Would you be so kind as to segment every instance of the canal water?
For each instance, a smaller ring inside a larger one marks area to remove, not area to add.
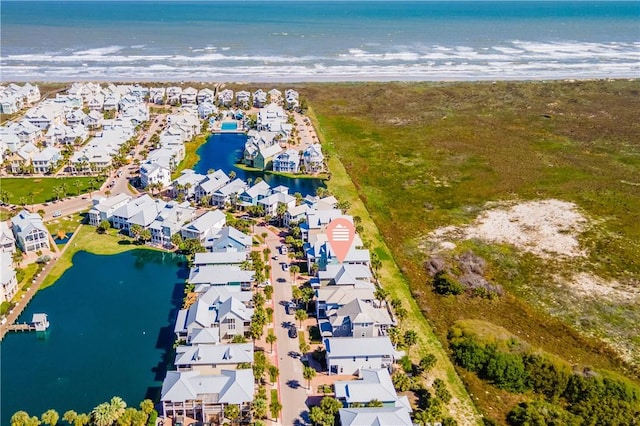
[[[310,195],[315,195],[317,187],[325,187],[323,180],[319,179],[299,179],[280,176],[262,172],[245,171],[240,169],[235,166],[238,159],[242,157],[247,136],[243,133],[220,133],[211,135],[209,140],[198,149],[197,153],[200,157],[199,162],[194,166],[194,171],[201,174],[206,174],[208,170],[212,169],[216,170],[221,169],[227,173],[233,170],[238,178],[245,180],[250,177],[254,182],[257,177],[261,177],[272,187],[283,185],[289,187],[289,193],[292,195],[299,191],[303,196]]]
[[[1,425],[10,425],[9,419],[15,411],[22,410],[39,417],[48,408],[56,409],[61,416],[68,409],[87,414],[93,407],[116,396],[122,397],[128,405],[137,407],[144,398],[158,398],[174,339],[173,330],[176,315],[183,299],[183,285],[187,272],[183,258],[172,254],[146,250],[134,250],[121,254],[103,257],[79,251],[73,258],[74,265],[52,286],[37,293],[18,321],[29,322],[33,313],[46,312],[51,324],[47,332],[8,333],[0,344]]]

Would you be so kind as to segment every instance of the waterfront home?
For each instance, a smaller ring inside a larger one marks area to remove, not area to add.
[[[160,184],[164,188],[170,185],[171,181],[171,169],[157,161],[147,161],[140,166],[140,183],[143,188],[147,188],[153,184]]]
[[[237,178],[224,186],[220,188],[213,193],[211,197],[211,205],[218,207],[224,207],[228,203],[234,204],[237,200],[238,195],[246,190],[247,186],[246,182],[241,179]]]
[[[370,337],[385,336],[389,328],[397,325],[392,319],[387,309],[380,307],[376,307],[373,302],[355,298],[346,304],[335,308],[327,309],[326,314],[327,318],[318,320],[318,326],[323,337]]]
[[[267,102],[267,94],[264,90],[260,89],[257,89],[253,94],[253,106],[258,108],[262,108]]]
[[[194,197],[197,185],[205,179],[205,176],[197,173],[190,169],[184,169],[181,173],[179,177],[172,181],[170,188],[171,195],[174,199],[182,195],[186,199],[190,199]]]
[[[282,102],[282,93],[279,89],[274,88],[268,91],[269,101],[270,103],[274,103],[280,105]]]
[[[340,422],[341,426],[410,426],[414,425],[411,419],[409,411],[404,407],[362,407],[358,408],[343,408],[339,410]]]
[[[127,204],[131,199],[131,197],[125,193],[121,193],[108,197],[101,197],[103,196],[95,197],[92,201],[93,205],[87,214],[89,223],[94,226],[98,226],[103,221],[111,221],[112,214],[119,208]]]
[[[374,289],[371,287],[364,287],[358,288],[354,286],[340,285],[323,286],[316,290],[316,317],[319,319],[327,318],[327,312],[332,312],[340,308],[357,299],[362,300],[373,305],[375,299],[374,294]]]
[[[239,264],[228,265],[224,264],[213,265],[209,264],[195,266],[191,268],[187,281],[192,284],[199,285],[203,284],[211,286],[226,286],[231,288],[243,290],[250,290],[253,279],[255,274],[254,271],[246,270],[242,269]]]
[[[181,228],[180,233],[183,239],[196,239],[203,243],[208,238],[218,235],[221,230],[226,224],[226,218],[225,213],[219,210],[208,211],[192,221],[186,224]]]
[[[192,87],[186,87],[188,88],[184,89],[180,95],[180,102],[183,104],[196,104],[197,100],[198,93],[197,89],[196,89]]]
[[[126,231],[131,237],[131,225],[136,224],[145,229],[155,220],[158,214],[164,207],[166,203],[164,201],[154,199],[147,194],[144,194],[137,198],[131,200],[113,211],[111,218],[113,228]]]
[[[256,206],[259,201],[271,194],[271,188],[266,181],[262,180],[239,194],[240,205],[243,207]]]
[[[217,170],[207,174],[204,179],[197,184],[195,190],[195,201],[200,202],[201,198],[207,196],[209,200],[208,204],[212,204],[214,193],[229,183],[231,178],[222,170]]]
[[[239,252],[250,252],[252,245],[252,237],[232,227],[226,226],[217,234],[206,239],[204,245],[206,250],[210,252],[238,251]]]
[[[17,245],[24,253],[35,252],[44,249],[50,249],[49,238],[49,233],[46,227],[43,223],[42,218],[38,213],[31,213],[26,210],[22,210],[19,214],[11,218],[12,230],[14,234]]]
[[[335,396],[345,407],[339,411],[342,425],[375,426],[387,425],[392,426],[413,425],[410,418],[411,406],[407,396],[398,396],[396,392],[391,378],[387,369],[361,369],[359,380],[339,381],[334,382]],[[382,405],[381,407],[365,407],[363,406],[373,400],[379,401]]]
[[[8,222],[0,222],[0,252],[15,252],[15,238],[12,232]]]
[[[286,90],[285,91],[285,105],[287,109],[295,109],[299,107],[299,96],[298,92],[292,89],[288,89]]]
[[[260,131],[250,131],[248,134],[248,138],[245,144],[243,155],[243,162],[248,166],[263,170],[271,169],[272,165],[273,157],[280,153],[282,149],[276,139],[276,132]]]
[[[42,174],[52,172],[57,164],[62,158],[60,149],[52,146],[48,146],[41,151],[35,154],[31,159],[34,173],[40,173]]]
[[[168,371],[163,383],[161,393],[162,413],[163,417],[180,417],[187,416],[204,423],[221,423],[224,416],[224,407],[231,404],[239,406],[241,416],[249,415],[254,395],[254,377],[252,368],[241,370],[222,370],[220,375],[204,375],[197,371]]]
[[[157,105],[161,105],[164,104],[166,92],[166,89],[163,87],[154,87],[150,89],[149,96],[149,101]]]
[[[236,93],[236,107],[246,109],[248,109],[250,105],[250,99],[251,95],[248,91],[242,90],[237,92]]]
[[[250,324],[254,309],[249,307],[236,297],[232,296],[225,299],[210,303],[200,298],[187,309],[182,309],[178,313],[174,330],[178,339],[183,339],[190,341],[189,337],[195,330],[209,328],[217,329],[220,341],[224,340],[229,341],[236,335],[246,336],[250,330]]]
[[[247,252],[238,252],[228,251],[226,252],[215,252],[195,253],[193,263],[194,267],[224,265],[235,265],[239,266],[247,260]]]
[[[12,252],[6,251],[2,251],[0,254],[0,302],[7,302],[11,301],[17,292],[18,288],[18,284],[16,276],[16,272],[13,266]]]
[[[209,103],[213,104],[215,100],[215,95],[214,91],[208,88],[204,88],[198,91],[196,100],[199,105],[203,103]]]
[[[175,234],[179,232],[183,225],[195,218],[196,209],[187,202],[179,203],[175,201],[170,201],[164,205],[157,215],[155,220],[148,226],[151,231],[151,244],[157,245],[167,248],[172,247],[171,237]]]
[[[266,215],[277,216],[278,205],[283,203],[286,207],[288,209],[296,205],[296,198],[284,192],[275,192],[270,195],[258,201],[258,205],[262,205],[264,208],[264,214]]]
[[[273,162],[273,170],[277,172],[292,173],[298,173],[299,171],[300,157],[298,151],[294,149],[288,149],[274,157]]]
[[[82,83],[84,82],[74,82],[67,92],[69,95],[73,95],[80,96],[86,102],[92,97],[100,93],[102,89],[100,85],[96,83],[90,82]]]
[[[217,96],[218,104],[221,106],[229,107],[232,104],[234,96],[234,92],[232,90],[228,89],[223,89],[225,90],[220,91]]]
[[[326,363],[329,374],[346,374],[357,375],[363,369],[371,369],[390,368],[395,361],[397,354],[388,336],[382,336],[380,337],[336,337],[324,339],[324,344],[326,351]]]
[[[306,173],[314,173],[319,172],[324,170],[324,157],[320,143],[310,144],[304,151],[303,154],[303,161]]]
[[[196,371],[202,374],[220,374],[222,369],[229,370],[236,370],[239,363],[245,363],[249,364],[253,363],[254,357],[254,347],[253,343],[205,344],[193,344],[177,346],[176,351],[174,364],[178,372],[191,371]]]

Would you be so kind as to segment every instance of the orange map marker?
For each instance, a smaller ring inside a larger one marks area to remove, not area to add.
[[[328,240],[339,262],[342,264],[353,243],[355,235],[355,227],[350,221],[344,218],[337,218],[329,223],[326,229]]]

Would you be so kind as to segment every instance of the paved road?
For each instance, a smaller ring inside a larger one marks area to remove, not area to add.
[[[290,326],[298,327],[293,314],[287,315],[285,311],[284,303],[291,300],[292,293],[291,276],[288,271],[283,271],[281,262],[289,262],[287,256],[279,255],[279,260],[271,260],[271,280],[274,287],[273,301],[274,305],[274,327],[277,341],[274,347],[276,358],[280,372],[279,381],[279,391],[283,409],[281,415],[282,425],[300,425],[309,424],[308,417],[308,409],[306,405],[307,395],[306,383],[302,375],[303,365],[300,359],[298,338],[289,338],[288,333]],[[278,253],[278,247],[282,244],[281,238],[268,229],[261,227],[256,227],[256,234],[259,235],[264,232],[269,233],[266,242],[273,256]]]

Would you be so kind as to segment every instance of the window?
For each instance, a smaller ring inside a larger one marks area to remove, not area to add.
[[[352,360],[354,362],[356,362],[356,357],[354,356]]]
[[[235,330],[235,320],[233,319],[227,320],[228,330]]]
[[[369,361],[369,357],[367,356],[365,356],[365,361]]]

